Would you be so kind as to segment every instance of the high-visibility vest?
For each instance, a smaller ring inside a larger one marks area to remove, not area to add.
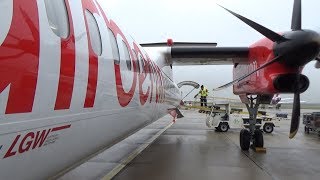
[[[200,93],[201,96],[206,96],[204,97],[208,96],[208,90],[206,88],[202,88],[204,89],[201,89],[199,93]]]

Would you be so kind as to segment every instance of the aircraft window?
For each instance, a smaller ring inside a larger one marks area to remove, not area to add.
[[[140,54],[139,57],[139,61],[140,63],[138,64],[141,64],[141,72],[145,71],[144,70],[144,61],[142,56]]]
[[[110,40],[112,51],[114,59],[114,63],[116,64],[120,64],[120,58],[119,51],[115,35],[114,34],[110,28],[108,28]]]
[[[67,38],[69,35],[69,24],[67,8],[65,2],[65,0],[45,0],[45,4],[47,15],[47,20],[48,18],[49,25],[53,32],[58,36],[62,38]]]
[[[130,71],[131,69],[131,61],[129,51],[127,46],[125,42],[123,40],[122,42],[124,50],[124,53],[125,57],[124,58],[126,59],[124,59],[126,62],[127,67]]]
[[[152,74],[154,74],[154,68],[153,63],[150,63],[151,71]]]
[[[135,60],[137,65],[137,72],[140,72],[140,63],[138,59],[137,53],[134,49],[133,51],[135,56]]]
[[[87,10],[85,10],[86,17],[88,25],[89,32],[90,38],[90,42],[93,50],[97,55],[101,55],[102,51],[102,45],[100,31],[97,22],[95,18],[91,12]]]
[[[149,63],[150,74],[153,74],[154,72],[152,63]]]

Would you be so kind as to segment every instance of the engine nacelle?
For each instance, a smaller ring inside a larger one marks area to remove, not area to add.
[[[273,84],[276,90],[277,90],[281,93],[294,93],[295,89],[295,84],[297,80],[297,75],[295,74],[285,74],[277,76],[273,81]],[[302,93],[306,91],[308,89],[309,85],[309,80],[306,75],[300,74],[300,86],[299,84],[300,89],[300,93]]]

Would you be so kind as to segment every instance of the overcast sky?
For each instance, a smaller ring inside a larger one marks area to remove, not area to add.
[[[293,0],[186,0],[98,0],[106,11],[108,17],[114,20],[118,25],[132,36],[137,42],[141,43],[166,41],[167,38],[171,38],[175,41],[208,42],[217,42],[219,46],[249,46],[263,36],[215,4],[218,3],[274,31],[279,32],[290,30],[291,19]],[[205,85],[210,90],[226,83],[232,80],[232,66],[186,66],[174,67],[174,79],[177,83],[186,80],[191,80]],[[302,28],[320,31],[320,12],[318,11],[320,6],[320,1],[314,0],[302,0]],[[302,72],[310,78],[310,84],[309,88],[301,97],[302,100],[315,103],[320,103],[320,71],[314,68],[315,62],[310,62]],[[236,98],[232,93],[232,89],[231,88],[215,93],[215,96],[220,96]],[[185,87],[182,92],[185,94],[193,88]],[[194,92],[187,98],[192,99]],[[291,97],[286,94],[281,97]]]

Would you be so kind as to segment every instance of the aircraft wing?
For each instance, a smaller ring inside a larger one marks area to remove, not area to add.
[[[173,65],[232,65],[237,63],[242,64],[248,64],[249,47],[223,47],[201,46],[194,46],[172,46],[169,55],[169,59]]]
[[[139,44],[143,47],[148,48],[167,48],[165,51],[167,59],[169,64],[176,65],[232,65],[236,63],[244,64],[248,64],[249,48],[247,47],[216,47],[218,43],[194,42],[174,42],[174,44],[170,38],[167,43],[163,42],[159,43],[153,43]]]

